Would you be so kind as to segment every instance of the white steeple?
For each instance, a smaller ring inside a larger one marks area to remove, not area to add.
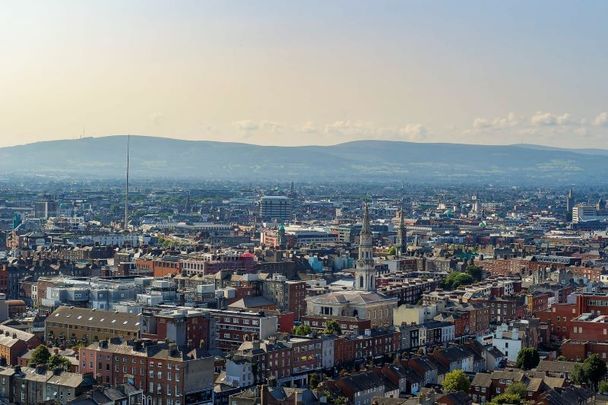
[[[355,289],[365,291],[375,291],[375,267],[373,257],[373,243],[370,225],[368,207],[367,202],[364,207],[364,211],[363,222],[360,234],[358,257],[355,273]]]

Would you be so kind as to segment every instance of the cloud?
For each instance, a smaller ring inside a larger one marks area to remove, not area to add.
[[[486,129],[491,128],[498,129],[511,128],[517,126],[519,123],[519,121],[515,114],[511,112],[504,117],[496,117],[492,119],[480,118],[476,118],[473,122],[473,129]]]
[[[303,124],[298,128],[297,129],[301,132],[309,134],[310,133],[314,133],[318,132],[318,127],[311,121],[307,121],[307,122]]]
[[[240,120],[242,121],[237,121],[233,123],[233,126],[237,128],[239,130],[244,132],[248,132],[255,131],[259,129],[259,125],[256,121],[248,120]]]
[[[426,138],[428,131],[426,127],[421,124],[408,124],[398,129],[399,134],[407,139],[412,140],[421,140]]]
[[[325,125],[323,131],[325,135],[335,136],[343,139],[341,140],[358,139],[391,140],[421,140],[425,138],[429,132],[427,128],[421,124],[417,123],[410,123],[399,126],[376,126],[373,122],[361,121],[341,120]]]
[[[608,112],[602,112],[596,116],[593,122],[594,125],[597,126],[608,126]]]
[[[281,130],[285,127],[283,125],[277,122],[264,120],[260,122],[260,126],[261,130],[265,131],[274,132],[272,133],[283,131]]]
[[[281,132],[284,127],[283,125],[277,122],[265,120],[258,121],[248,120],[241,120],[232,123],[232,125],[240,131],[246,136],[251,136],[254,132],[272,133],[276,133]]]
[[[530,119],[530,124],[537,126],[561,126],[570,125],[574,123],[569,113],[565,113],[560,115],[552,113],[539,111],[534,114]]]
[[[375,136],[377,131],[377,130],[373,123],[369,122],[362,121],[340,120],[324,126],[324,133],[329,135],[348,136]]]
[[[159,112],[155,112],[151,114],[150,114],[149,118],[151,122],[154,126],[158,126],[162,125],[163,122],[165,117],[164,114],[163,114]]]

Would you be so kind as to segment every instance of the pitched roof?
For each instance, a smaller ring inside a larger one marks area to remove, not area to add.
[[[105,327],[120,330],[125,330],[135,332],[140,331],[141,319],[141,314],[135,314],[119,312],[106,311],[102,311],[94,309],[60,306],[47,318],[46,322],[54,322],[63,323],[80,326],[92,326]]]
[[[541,360],[536,368],[537,371],[551,372],[558,373],[572,373],[577,363],[568,361],[561,361]]]
[[[490,374],[488,373],[482,373],[480,372],[475,375],[471,384],[473,386],[486,387],[490,387],[492,383],[492,378]]]

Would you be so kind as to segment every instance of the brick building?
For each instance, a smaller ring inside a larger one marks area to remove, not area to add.
[[[306,314],[306,291],[307,285],[305,281],[295,281],[287,280],[286,277],[275,273],[272,277],[262,281],[262,295],[276,304],[279,310],[293,312],[297,321]]]
[[[202,348],[208,349],[209,345],[210,328],[211,318],[207,313],[198,310],[182,308],[173,310],[160,310],[153,308],[145,310],[143,314],[145,321],[146,328],[142,333],[142,337],[149,338],[155,340],[169,340],[175,343],[180,347],[189,349]]]
[[[81,373],[91,373],[99,384],[118,385],[124,383],[129,383],[144,391],[144,404],[170,404],[174,405],[197,404],[211,405],[213,401],[213,357],[207,356],[200,349],[195,349],[189,352],[181,351],[175,345],[171,345],[142,340],[132,341],[128,343],[110,342],[104,340],[80,349]]]
[[[139,338],[142,330],[142,318],[140,314],[123,313],[83,308],[61,306],[51,313],[45,322],[45,341],[52,341],[56,343],[65,343],[69,345],[73,345],[79,342],[87,343],[119,337],[127,340]]]
[[[371,321],[368,319],[360,319],[356,317],[331,317],[320,315],[307,315],[301,318],[302,324],[309,326],[314,331],[319,332],[323,331],[326,327],[327,322],[332,321],[336,321],[339,325],[342,333],[348,333],[363,334],[366,329],[371,329]]]

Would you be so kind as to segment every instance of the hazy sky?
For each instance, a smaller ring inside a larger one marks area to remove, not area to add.
[[[37,1],[4,1],[0,7],[0,146],[52,139],[78,138],[85,131],[86,137],[132,133],[191,139],[205,139],[282,145],[329,144],[355,139],[380,139],[482,143],[529,143],[573,147],[608,147],[608,1],[600,1],[334,1],[217,1],[51,0]]]

